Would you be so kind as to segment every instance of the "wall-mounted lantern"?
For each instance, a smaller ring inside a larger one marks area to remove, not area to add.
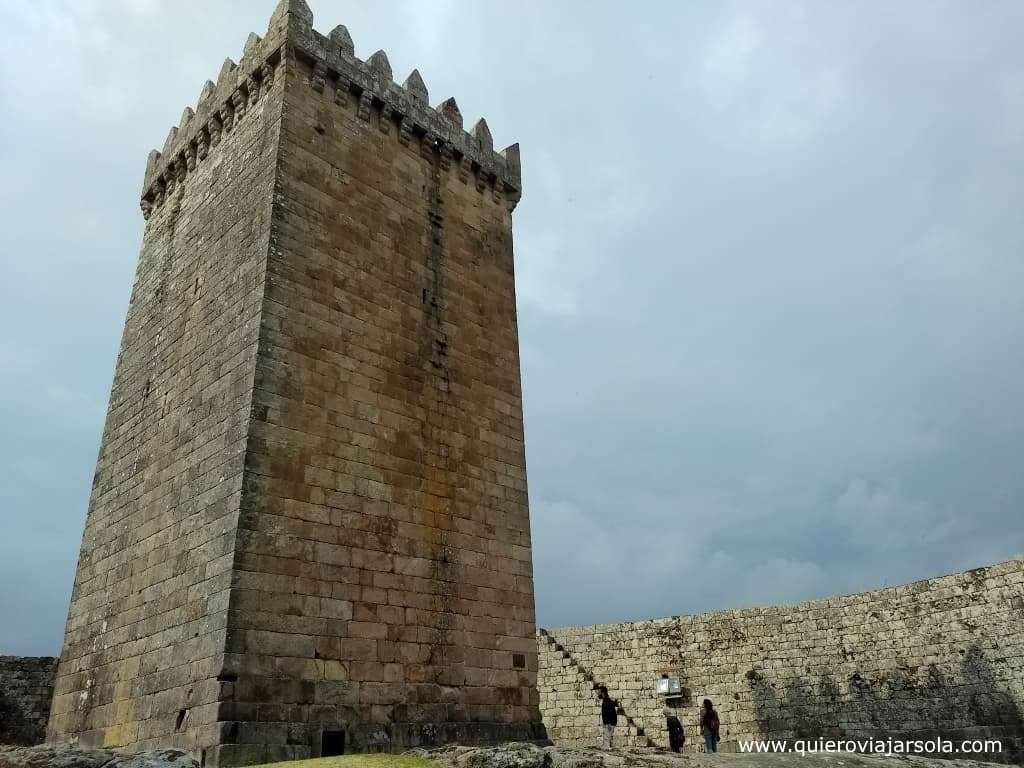
[[[677,698],[682,696],[682,686],[677,678],[669,677],[667,673],[663,673],[660,679],[656,680],[655,691],[657,695],[667,698]]]

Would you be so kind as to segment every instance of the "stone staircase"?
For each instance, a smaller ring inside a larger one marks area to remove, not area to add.
[[[620,720],[624,719],[626,724],[626,742],[630,746],[654,747],[658,745],[648,737],[644,728],[622,707],[621,700],[610,687],[595,679],[592,673],[587,669],[546,629],[538,628],[538,633],[540,641],[547,644],[556,653],[572,668],[578,678],[590,684],[592,691],[596,691],[603,686],[608,688],[610,695],[619,702],[617,710]],[[593,730],[596,741],[598,732],[598,722],[595,716],[593,723]]]

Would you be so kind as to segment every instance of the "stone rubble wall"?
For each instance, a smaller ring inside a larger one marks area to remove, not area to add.
[[[0,656],[0,744],[31,746],[43,742],[51,702],[57,659],[52,657],[28,657]]]
[[[722,720],[722,751],[736,749],[738,739],[859,738],[866,737],[972,739],[1001,739],[1004,760],[1020,762],[1024,740],[1024,557],[996,565],[883,590],[783,606],[674,617],[631,623],[549,629],[551,640],[540,634],[539,680],[541,708],[548,734],[557,745],[580,746],[599,743],[599,713],[593,690],[595,683],[604,683],[644,734],[620,733],[623,744],[667,743],[661,699],[654,694],[655,681],[665,672],[680,680],[683,690],[679,713],[686,730],[688,749],[698,748],[698,704],[706,697],[713,700]]]

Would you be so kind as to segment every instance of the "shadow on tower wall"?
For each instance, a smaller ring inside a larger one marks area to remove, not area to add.
[[[51,657],[22,657],[0,656],[0,745],[34,745],[43,741],[52,693],[52,682],[57,660]]]

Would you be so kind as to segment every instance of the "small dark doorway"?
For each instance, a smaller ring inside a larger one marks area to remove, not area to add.
[[[345,733],[342,729],[338,731],[322,731],[321,757],[327,757],[341,755],[345,754]]]

